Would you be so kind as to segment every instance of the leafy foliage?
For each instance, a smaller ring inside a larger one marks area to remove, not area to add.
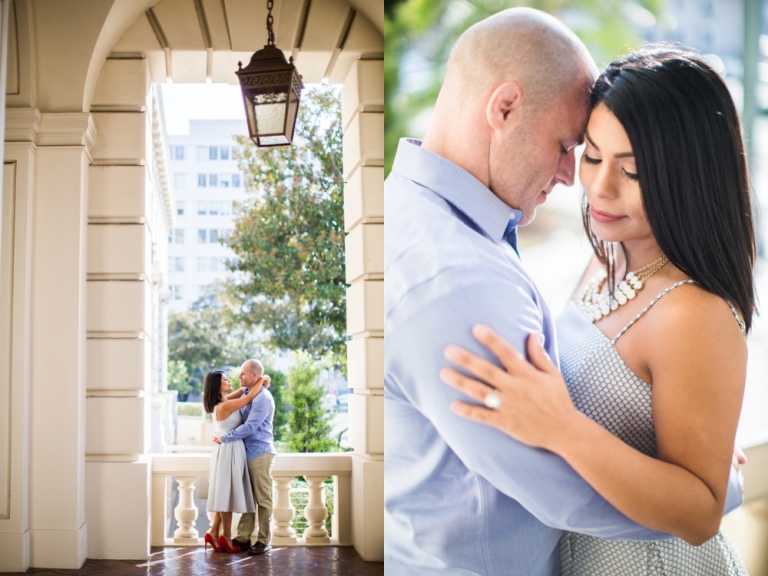
[[[168,388],[171,390],[175,390],[184,395],[188,394],[193,388],[190,379],[187,367],[185,362],[181,360],[168,360]]]
[[[337,449],[336,441],[330,437],[332,427],[329,419],[322,405],[322,399],[326,390],[316,381],[323,366],[305,352],[297,351],[294,355],[295,365],[287,371],[287,387],[284,401],[291,407],[287,415],[288,429],[285,439],[291,452],[328,452]]]
[[[228,287],[229,312],[238,320],[262,328],[267,336],[267,344],[276,349],[305,350],[318,359],[328,351],[334,351],[343,366],[345,354],[344,337],[346,320],[344,258],[342,135],[340,97],[337,89],[330,86],[319,86],[303,93],[294,146],[259,149],[246,137],[238,137],[243,151],[237,155],[240,169],[247,174],[248,199],[241,207],[229,244],[238,257],[231,268],[241,273]]]
[[[658,15],[666,0],[639,0],[635,3],[615,0],[386,0],[385,9],[385,172],[389,174],[400,137],[421,137],[423,119],[433,106],[444,76],[445,66],[451,48],[460,34],[473,24],[503,9],[518,6],[533,7],[563,18],[588,47],[599,66],[603,67],[616,57],[639,46],[640,40],[628,17],[628,10],[646,10]],[[405,70],[403,63],[409,58],[420,63],[411,70],[419,69],[415,83],[402,76]]]
[[[273,433],[275,441],[283,441],[286,433],[287,421],[287,415],[284,397],[286,396],[287,382],[286,376],[283,372],[265,365],[264,368],[265,374],[271,376],[271,382],[269,390],[273,397],[275,404],[275,411],[273,423]]]

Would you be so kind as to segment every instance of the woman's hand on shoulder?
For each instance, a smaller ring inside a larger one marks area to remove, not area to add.
[[[489,407],[458,401],[453,402],[451,409],[459,415],[497,428],[514,438],[528,445],[558,451],[563,440],[568,438],[568,434],[563,434],[563,428],[572,423],[576,426],[583,417],[574,406],[563,378],[542,347],[540,334],[530,334],[527,343],[528,361],[500,336],[487,326],[477,325],[471,330],[476,339],[491,350],[501,363],[502,368],[458,346],[449,346],[445,353],[447,359],[477,378],[473,379],[452,368],[441,369],[440,376],[443,381],[467,395],[471,399]],[[495,408],[489,402],[497,399]]]

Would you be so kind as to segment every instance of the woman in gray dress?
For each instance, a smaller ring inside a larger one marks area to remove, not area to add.
[[[527,343],[530,364],[489,327],[476,325],[473,334],[497,356],[505,370],[456,346],[448,348],[445,356],[489,386],[447,367],[440,373],[444,380],[490,408],[459,402],[452,407],[458,414],[496,427],[524,443],[558,453],[609,502],[634,521],[676,537],[658,542],[611,541],[568,532],[561,541],[561,573],[565,575],[745,575],[744,566],[720,529],[745,382],[747,351],[745,338],[755,309],[753,274],[755,247],[749,186],[738,116],[726,85],[699,55],[670,46],[656,46],[635,52],[612,63],[596,82],[579,175],[584,189],[584,223],[596,254],[557,325],[561,374],[545,354],[536,334]]]
[[[215,445],[211,459],[208,500],[206,510],[215,514],[210,529],[204,537],[205,546],[210,543],[215,551],[239,552],[240,548],[232,544],[231,535],[232,513],[256,512],[247,464],[245,449],[242,439]],[[213,415],[215,432],[222,434],[242,424],[242,419],[239,409],[245,406],[258,394],[269,377],[262,377],[244,396],[242,388],[232,392],[231,380],[221,371],[214,371],[207,374],[204,383],[204,405],[206,412]]]

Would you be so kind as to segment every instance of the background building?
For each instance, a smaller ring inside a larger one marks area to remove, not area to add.
[[[191,120],[189,135],[169,135],[171,168],[176,196],[176,224],[169,232],[168,262],[170,297],[169,308],[171,312],[185,310],[204,294],[205,288],[213,282],[232,275],[226,263],[235,257],[234,252],[222,243],[229,235],[234,227],[236,204],[245,201],[245,177],[238,169],[235,153],[237,146],[232,135],[248,134],[245,122],[236,120]]]

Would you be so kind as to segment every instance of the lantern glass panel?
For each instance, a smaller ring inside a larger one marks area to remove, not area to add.
[[[263,135],[280,134],[285,132],[285,109],[287,101],[287,93],[260,94],[254,95],[253,102],[256,115],[256,123],[259,135]]]
[[[286,123],[286,130],[290,133],[289,135],[292,140],[295,127],[296,115],[298,110],[298,106],[299,100],[298,95],[295,91],[291,90],[289,99]]]

